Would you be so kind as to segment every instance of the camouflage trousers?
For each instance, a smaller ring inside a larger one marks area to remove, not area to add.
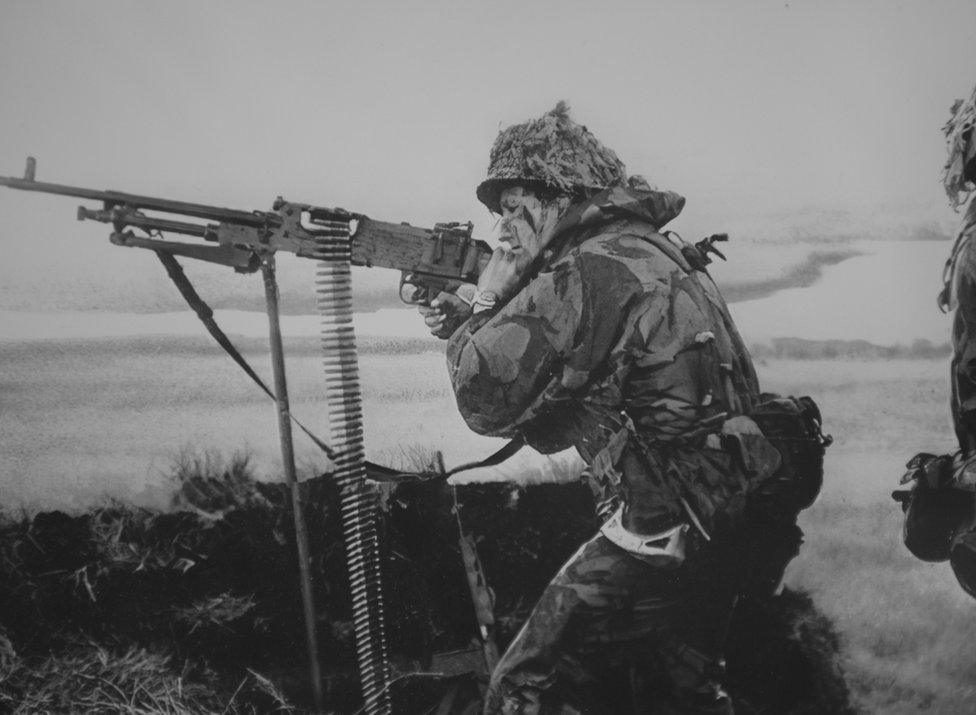
[[[530,616],[497,665],[490,682],[484,712],[527,715],[652,713],[656,715],[702,713],[731,715],[733,708],[720,683],[725,670],[721,653],[736,596],[729,568],[693,545],[681,567],[668,570],[653,567],[598,535],[586,543],[569,559],[544,592]]]

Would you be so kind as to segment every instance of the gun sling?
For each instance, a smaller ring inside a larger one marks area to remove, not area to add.
[[[224,350],[259,387],[272,399],[276,399],[275,394],[259,376],[215,321],[212,308],[202,299],[190,282],[180,264],[173,255],[157,249],[155,253],[164,267],[168,275],[187,303],[204,325],[209,333]],[[442,471],[440,477],[445,479],[460,472],[478,468],[498,465],[516,453],[524,446],[524,442],[520,437],[516,437],[485,459],[460,465],[448,471]],[[371,478],[392,481],[415,475],[367,461],[366,466]],[[290,418],[330,459],[334,459],[335,453],[327,444],[308,429],[293,415],[289,413]]]
[[[225,351],[266,394],[273,399],[277,399],[272,390],[266,385],[232,343],[213,318],[213,311],[194,289],[178,261],[170,254],[163,251],[155,251],[171,279],[187,302],[207,329],[210,334]],[[300,422],[296,417],[289,412],[290,419],[331,459],[335,458],[334,451]]]

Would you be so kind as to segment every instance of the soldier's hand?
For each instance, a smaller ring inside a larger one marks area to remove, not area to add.
[[[442,292],[431,302],[430,306],[419,306],[418,309],[431,333],[435,337],[446,339],[466,320],[470,317],[472,310],[470,303],[453,293]],[[474,285],[466,284],[470,286],[470,290],[464,291],[464,286],[458,290],[463,294],[474,292]]]
[[[568,199],[564,197],[552,202],[543,207],[538,225],[527,222],[525,212],[502,219],[499,240],[501,244],[494,252],[479,279],[478,290],[492,294],[497,301],[505,301],[521,289],[531,277],[530,272],[534,262],[550,242],[558,226],[560,218],[568,207]]]
[[[503,245],[494,249],[493,253],[479,279],[478,288],[479,294],[489,294],[493,300],[504,301],[518,291],[524,281],[525,271],[532,257],[522,248],[512,248],[507,245]]]

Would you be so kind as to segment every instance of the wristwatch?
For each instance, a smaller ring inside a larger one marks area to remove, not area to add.
[[[475,294],[472,304],[473,312],[477,313],[495,308],[498,301],[498,297],[496,293],[492,291],[479,289]]]
[[[468,307],[472,306],[477,294],[477,289],[476,285],[469,283],[462,283],[453,294],[461,299]]]

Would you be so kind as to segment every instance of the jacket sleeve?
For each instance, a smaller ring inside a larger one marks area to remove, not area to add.
[[[555,417],[569,418],[576,403],[587,400],[596,385],[616,371],[622,339],[626,339],[635,299],[648,290],[626,259],[608,255],[599,236],[556,262],[550,270],[541,273],[494,315],[477,314],[450,339],[447,352],[450,375],[461,414],[472,429],[478,433],[497,436],[512,436],[534,419],[537,427],[545,423],[547,432],[555,431]],[[605,403],[617,401],[606,393],[600,400]],[[647,255],[642,252],[636,262],[641,262]]]
[[[476,314],[450,338],[447,348],[448,368],[460,412],[471,429],[480,434],[508,437],[514,435],[520,425],[532,419],[544,405],[546,392],[559,377],[577,341],[583,307],[583,289],[576,259],[564,259],[550,270],[539,274],[497,312]]]
[[[961,449],[968,453],[976,449],[976,243],[976,224],[969,228],[970,235],[961,236],[965,242],[954,259],[952,296],[955,309],[953,317],[951,372],[952,402],[952,415],[956,433]]]

